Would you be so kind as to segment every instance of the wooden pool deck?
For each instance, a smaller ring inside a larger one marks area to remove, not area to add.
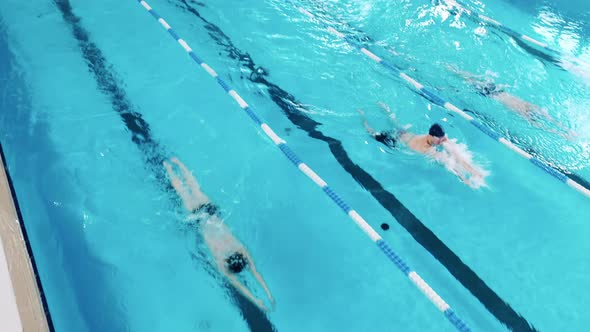
[[[17,206],[13,200],[13,193],[3,161],[0,158],[0,331],[5,332],[41,332],[50,331],[41,296],[35,275],[33,264],[30,258],[20,220]]]

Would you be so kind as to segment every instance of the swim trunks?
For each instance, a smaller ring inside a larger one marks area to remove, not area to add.
[[[377,141],[382,143],[387,146],[393,148],[395,147],[397,143],[397,139],[393,134],[391,131],[384,131],[382,132],[377,132],[373,134],[373,136]]]
[[[479,84],[475,86],[477,90],[478,94],[483,95],[481,96],[489,97],[505,92],[504,89],[500,88],[495,84],[490,82],[487,83]]]
[[[189,220],[194,220],[197,224],[201,222],[201,221],[213,216],[219,215],[219,208],[214,204],[210,202],[203,204],[198,207],[192,211],[192,212],[189,216]]]

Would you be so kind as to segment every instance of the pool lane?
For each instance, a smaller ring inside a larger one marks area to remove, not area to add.
[[[91,41],[89,33],[83,27],[80,18],[74,13],[68,0],[55,0],[55,4],[61,13],[64,20],[69,26],[75,39],[79,44],[84,58],[88,63],[95,78],[100,91],[111,100],[113,110],[118,113],[121,119],[131,134],[131,140],[141,151],[147,166],[154,175],[158,184],[162,186],[164,191],[171,191],[172,187],[166,177],[165,170],[162,166],[162,162],[167,159],[168,153],[152,136],[150,126],[127,98],[125,91],[120,85],[115,74],[110,68],[100,49]],[[229,284],[225,282],[225,287],[229,289],[231,296],[240,310],[251,331],[274,332],[275,328],[266,315],[239,292]],[[214,270],[210,269],[206,270],[210,272]]]

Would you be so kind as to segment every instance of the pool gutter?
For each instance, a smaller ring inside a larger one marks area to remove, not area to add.
[[[42,332],[50,330],[33,266],[27,247],[19,216],[13,197],[13,193],[3,161],[0,158],[0,330],[4,332],[37,331]]]

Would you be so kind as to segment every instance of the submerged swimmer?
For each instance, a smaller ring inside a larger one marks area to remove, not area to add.
[[[571,130],[559,122],[549,114],[547,110],[524,100],[509,93],[505,89],[508,85],[497,85],[488,78],[482,79],[475,75],[465,71],[461,71],[452,66],[447,66],[449,70],[460,76],[467,82],[471,84],[481,96],[488,97],[499,102],[507,108],[515,112],[527,120],[532,124],[538,127],[542,127],[542,120],[550,121],[562,131],[558,131],[551,128],[543,128],[547,131],[558,134],[569,140],[575,135]]]
[[[257,271],[253,260],[243,244],[234,236],[221,218],[219,208],[202,192],[196,180],[189,170],[177,158],[172,158],[171,162],[177,165],[181,172],[182,178],[175,173],[171,164],[165,161],[164,165],[174,188],[181,198],[186,209],[190,212],[189,219],[195,223],[216,263],[217,267],[225,276],[240,292],[261,309],[267,311],[266,307],[261,299],[257,299],[249,289],[239,280],[238,275],[249,270],[267,294],[270,302],[274,305],[274,300],[263,278]]]
[[[417,135],[408,131],[409,125],[402,127],[398,124],[394,113],[392,113],[388,106],[380,102],[379,105],[384,109],[395,128],[394,130],[380,131],[376,131],[370,127],[365,117],[364,111],[358,110],[361,115],[365,129],[376,140],[391,148],[397,147],[398,142],[402,142],[411,149],[430,157],[443,165],[450,171],[457,176],[465,183],[473,188],[478,188],[485,185],[484,179],[487,175],[487,172],[472,164],[471,155],[463,144],[457,144],[455,139],[448,139],[442,127],[438,124],[433,124],[429,129],[428,134]]]

